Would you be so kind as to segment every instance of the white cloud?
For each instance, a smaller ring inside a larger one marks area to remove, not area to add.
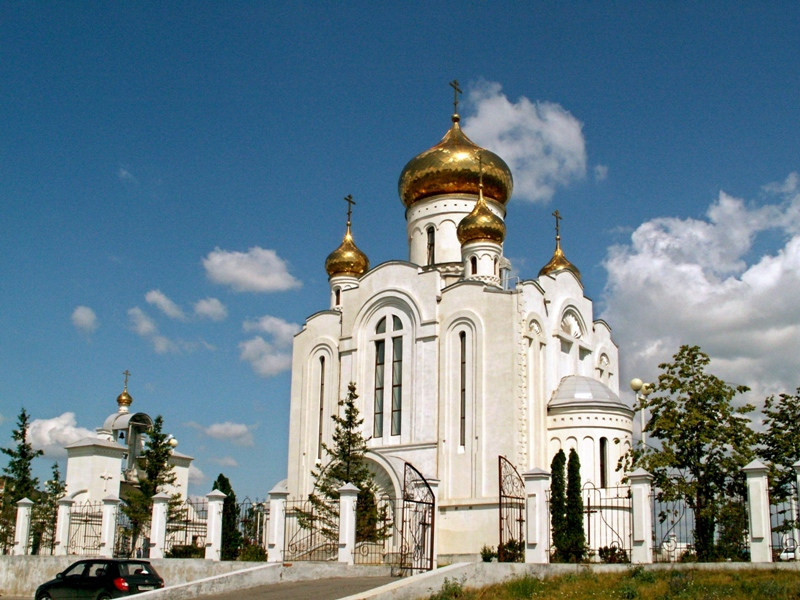
[[[629,243],[610,248],[604,262],[609,275],[603,298],[607,307],[602,317],[612,324],[623,362],[623,389],[629,377],[655,378],[658,363],[669,360],[682,344],[698,345],[712,357],[712,371],[727,381],[752,387],[751,401],[758,404],[766,394],[795,390],[798,384],[796,356],[800,355],[800,237],[800,196],[795,173],[782,183],[765,186],[765,196],[758,205],[722,193],[709,207],[704,219],[657,218],[642,224],[632,233]]]
[[[227,310],[224,304],[218,299],[209,297],[201,300],[195,303],[194,308],[195,315],[215,321],[221,321],[227,318]]]
[[[192,463],[189,468],[188,477],[190,483],[196,484],[203,483],[206,479],[205,474],[197,467]]]
[[[90,307],[84,306],[78,306],[72,311],[71,320],[74,326],[79,330],[85,333],[90,334],[97,330],[99,323],[96,314]]]
[[[240,358],[250,363],[254,371],[259,375],[266,378],[276,375],[291,368],[291,350],[281,349],[270,343],[260,336],[259,336],[240,342],[239,347],[241,351]]]
[[[284,346],[291,345],[295,334],[300,330],[300,325],[294,323],[290,323],[274,316],[266,315],[255,321],[244,321],[243,328],[245,332],[258,331],[270,334],[277,345]]]
[[[128,315],[131,322],[132,328],[139,336],[149,340],[151,342],[156,353],[161,354],[178,351],[176,344],[161,334],[152,318],[145,313],[138,307],[134,307],[128,310]]]
[[[238,467],[239,463],[231,456],[224,456],[222,457],[212,458],[211,462],[223,467]]]
[[[284,291],[300,287],[301,283],[289,273],[286,262],[280,258],[274,250],[254,247],[249,249],[246,253],[225,251],[218,248],[208,254],[203,260],[203,265],[210,280],[216,283],[231,286],[234,290],[242,292],[267,292]]]
[[[66,456],[66,451],[63,447],[86,437],[95,437],[94,431],[78,427],[74,412],[66,412],[59,416],[49,419],[36,419],[31,421],[28,432],[29,441],[35,449],[42,449],[47,456],[55,457]]]
[[[253,447],[254,443],[250,426],[240,423],[226,421],[221,423],[215,423],[206,427],[194,422],[187,423],[187,425],[196,429],[209,437],[219,440],[228,441],[239,446]]]
[[[471,87],[467,100],[469,105],[475,109],[475,115],[465,118],[464,129],[474,141],[498,154],[510,165],[514,176],[514,197],[534,202],[546,203],[551,199],[557,187],[566,185],[585,176],[586,170],[586,149],[580,121],[558,104],[544,101],[532,102],[523,96],[514,104],[502,93],[500,84],[482,81]]]
[[[146,293],[145,298],[147,303],[155,306],[167,316],[173,319],[182,320],[186,318],[183,312],[177,304],[176,304],[162,292],[159,290],[151,290]]]
[[[117,175],[120,180],[133,183],[138,183],[137,179],[127,168],[123,167],[119,167],[117,171]]]
[[[607,178],[608,174],[608,166],[604,165],[595,165],[593,169],[594,175],[596,181],[603,181]]]

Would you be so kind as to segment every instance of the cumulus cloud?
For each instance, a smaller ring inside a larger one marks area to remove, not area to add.
[[[268,334],[269,340],[259,335],[238,344],[241,351],[240,358],[250,363],[254,371],[262,377],[271,377],[291,368],[291,345],[295,334],[300,330],[300,326],[266,314],[261,319],[244,321],[243,328],[245,332],[256,331]]]
[[[759,202],[737,199],[723,192],[711,203],[703,219],[662,217],[642,223],[632,234],[629,242],[609,248],[604,264],[609,276],[604,293],[604,318],[614,327],[615,337],[622,349],[623,381],[634,376],[655,378],[658,363],[669,360],[682,344],[697,344],[712,357],[712,371],[727,381],[747,385],[754,390],[750,400],[757,404],[767,394],[795,390],[798,384],[796,356],[800,355],[800,237],[800,193],[797,175],[793,173],[783,182],[766,186]]]
[[[78,306],[72,311],[71,320],[74,326],[79,330],[85,333],[90,334],[97,330],[99,323],[96,314],[90,307],[84,306]]]
[[[159,290],[151,290],[146,293],[145,298],[146,302],[156,307],[160,310],[167,316],[173,319],[181,320],[185,320],[186,318],[183,312],[177,304],[176,304],[162,292]]]
[[[195,303],[194,308],[195,315],[202,318],[207,318],[216,321],[221,321],[227,318],[227,310],[224,304],[218,299],[209,297],[201,300]]]
[[[288,272],[288,264],[280,258],[274,250],[254,247],[245,252],[227,251],[217,248],[206,256],[202,261],[208,278],[215,283],[231,286],[235,290],[241,292],[269,292],[284,291],[300,287],[301,283]]]
[[[139,336],[149,340],[153,346],[156,353],[161,354],[178,351],[176,344],[160,333],[154,320],[138,307],[134,307],[128,310],[128,314],[132,328]]]
[[[224,456],[222,457],[212,458],[211,462],[223,467],[238,467],[239,463],[231,456]]]
[[[205,474],[197,467],[192,463],[189,468],[188,477],[190,483],[197,484],[203,483],[206,479]]]
[[[196,429],[209,437],[219,440],[228,441],[239,446],[253,447],[254,443],[250,427],[245,424],[226,421],[221,423],[215,423],[208,426],[203,426],[195,422],[190,422],[186,424]]]
[[[467,99],[468,106],[474,109],[475,114],[464,119],[464,129],[475,142],[497,153],[510,165],[514,176],[514,197],[534,202],[546,203],[551,199],[557,187],[566,185],[585,176],[587,159],[582,123],[557,103],[542,101],[532,102],[524,96],[512,103],[503,93],[500,84],[486,81],[471,86]]]
[[[86,437],[94,437],[95,433],[88,429],[78,427],[74,412],[65,412],[59,416],[49,419],[36,419],[31,421],[28,432],[28,439],[34,448],[43,450],[47,456],[58,457],[67,455],[64,446]]]

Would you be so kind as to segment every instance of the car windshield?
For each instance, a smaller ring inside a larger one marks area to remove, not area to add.
[[[151,565],[145,562],[126,562],[124,563],[119,563],[118,566],[121,576],[140,575],[150,575],[154,574],[154,570],[152,569]]]
[[[82,575],[88,563],[80,562],[75,564],[74,564],[62,573],[64,577],[74,577]]]

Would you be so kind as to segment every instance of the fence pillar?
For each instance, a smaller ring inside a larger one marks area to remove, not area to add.
[[[206,529],[205,559],[215,561],[221,561],[222,531],[222,519],[224,500],[227,495],[218,490],[212,490],[206,497],[208,501],[208,507]]]
[[[153,501],[151,523],[150,558],[157,559],[164,558],[164,553],[166,542],[167,508],[170,497],[168,494],[162,492],[153,496]]]
[[[103,499],[101,530],[101,535],[99,551],[100,556],[111,558],[114,554],[116,529],[118,510],[120,499],[112,494]],[[66,555],[66,545],[64,549]]]
[[[636,564],[651,564],[653,560],[653,530],[651,492],[652,475],[640,467],[628,476],[631,488],[632,534],[631,563]]]
[[[71,514],[72,508],[75,502],[74,498],[64,497],[58,500],[57,516],[54,545],[54,555],[59,555],[63,556],[68,554],[69,539],[71,520]]]
[[[522,474],[526,492],[525,519],[526,528],[525,537],[525,563],[545,564],[549,562],[548,548],[550,531],[549,526],[549,519],[546,494],[550,481],[550,472],[539,468],[535,468]]]
[[[354,564],[354,560],[353,553],[355,549],[356,529],[356,505],[359,489],[351,483],[346,483],[337,490],[339,493],[339,536],[338,561],[350,565]]]
[[[795,526],[793,529],[794,549],[794,560],[800,563],[800,522],[800,514],[798,514],[798,507],[800,507],[800,459],[792,465],[796,474],[796,482],[795,493],[792,499],[792,507],[793,511],[792,518],[794,520]]]
[[[27,555],[29,548],[29,540],[31,524],[31,516],[33,501],[27,498],[23,498],[17,502],[16,520],[13,553],[15,555]]]
[[[750,547],[751,562],[756,563],[772,562],[771,543],[771,532],[770,509],[768,493],[767,467],[758,460],[754,460],[743,468],[746,475],[747,485]]]
[[[269,493],[269,507],[268,538],[268,562],[282,562],[284,558],[285,526],[286,503],[289,493],[284,484],[277,484]]]
[[[433,568],[437,567],[438,546],[439,536],[436,530],[436,526],[439,521],[435,518],[438,514],[439,501],[438,497],[439,491],[440,480],[436,478],[426,478],[425,479],[430,488],[434,498],[434,506],[432,507],[430,535],[433,535],[432,562]]]

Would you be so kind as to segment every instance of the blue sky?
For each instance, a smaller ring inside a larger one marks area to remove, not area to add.
[[[465,89],[460,109],[466,134],[508,159],[517,183],[508,211],[506,252],[519,278],[532,279],[553,253],[553,209],[560,210],[566,256],[581,269],[586,293],[613,328],[623,362],[621,379],[656,377],[658,365],[685,343],[697,343],[712,355],[715,373],[753,388],[754,400],[799,386],[800,302],[800,4],[795,2],[739,3],[442,2],[414,3],[123,2],[111,3],[2,2],[0,17],[0,444],[7,447],[21,405],[36,419],[34,441],[49,453],[40,470],[44,476],[51,460],[65,461],[59,447],[99,425],[113,410],[128,368],[133,409],[163,416],[181,451],[196,456],[192,493],[206,493],[219,472],[227,474],[239,496],[263,497],[285,474],[288,419],[290,335],[307,316],[329,305],[324,259],[342,240],[347,194],[355,196],[354,236],[373,264],[407,257],[403,208],[397,195],[397,179],[407,160],[438,142],[450,124],[453,78]]]

